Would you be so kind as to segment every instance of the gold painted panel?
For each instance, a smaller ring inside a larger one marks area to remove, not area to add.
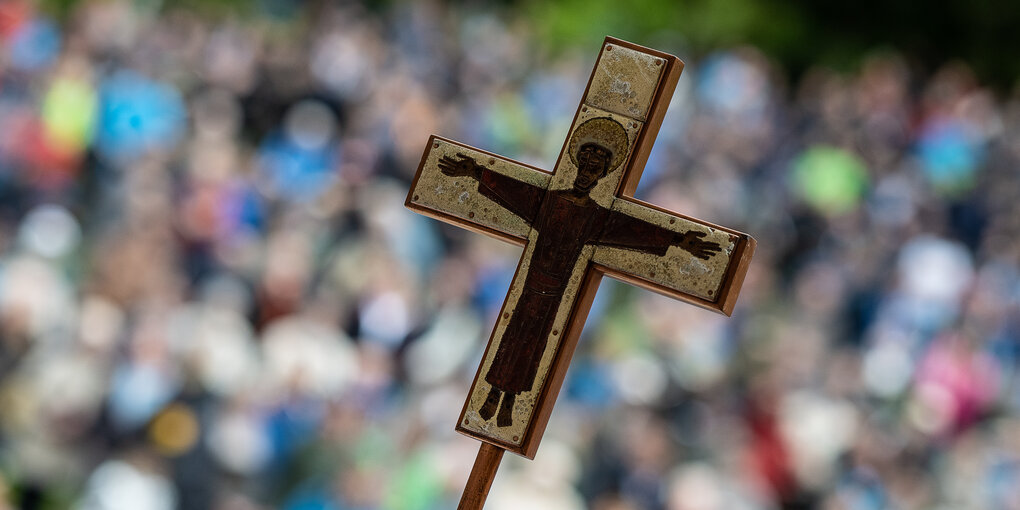
[[[584,100],[585,104],[622,115],[640,121],[646,121],[664,66],[663,59],[649,54],[612,44],[603,45],[600,62],[594,71],[590,87]]]
[[[458,158],[462,155],[472,158],[476,162],[497,173],[546,189],[552,178],[550,174],[522,165],[511,160],[490,155],[463,145],[436,139],[431,146],[412,194],[410,203],[460,218],[481,226],[490,228],[522,239],[526,238],[531,228],[526,221],[495,202],[479,193],[477,180],[469,177],[451,177],[443,174],[439,168],[439,162],[443,157]]]

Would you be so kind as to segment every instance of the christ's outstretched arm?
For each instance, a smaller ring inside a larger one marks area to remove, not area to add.
[[[720,244],[702,239],[707,235],[699,231],[676,232],[614,210],[598,238],[598,245],[616,247],[658,255],[664,255],[670,246],[676,246],[690,253],[695,257],[706,260],[721,251]]]
[[[514,214],[524,219],[529,225],[533,225],[546,190],[540,187],[513,179],[493,171],[480,165],[471,157],[458,153],[456,159],[448,156],[441,157],[437,165],[443,174],[452,177],[468,177],[478,181],[478,193],[496,202]]]

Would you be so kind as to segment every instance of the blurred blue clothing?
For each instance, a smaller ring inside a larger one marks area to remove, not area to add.
[[[743,116],[755,117],[764,113],[766,96],[760,88],[764,85],[761,77],[752,65],[732,52],[722,52],[710,56],[701,66],[700,73],[696,75],[696,95],[700,102],[713,110]]]
[[[507,292],[517,267],[508,264],[504,265],[492,264],[478,270],[478,278],[475,283],[475,289],[473,300],[476,307],[484,312],[493,314],[501,308]]]
[[[429,275],[443,259],[446,254],[438,230],[436,222],[424,216],[406,210],[401,212],[407,217],[406,228],[400,229],[393,229],[387,232],[387,239],[393,251],[403,262],[405,266],[414,268],[419,275]]]
[[[569,79],[563,76],[546,74],[539,74],[526,85],[523,93],[530,116],[536,123],[544,128],[551,126],[561,119],[571,115],[576,107],[577,93],[575,84]]]
[[[261,233],[265,226],[267,213],[265,203],[255,188],[245,181],[238,181],[236,185],[232,185],[226,193],[226,198],[223,205],[226,211],[226,216],[230,222],[230,226],[235,229],[247,228]]]
[[[882,480],[870,471],[859,469],[845,475],[842,480],[837,482],[839,499],[848,510],[877,510],[888,508],[888,498]]]
[[[980,488],[987,493],[987,500],[995,504],[994,508],[1000,508],[1007,509],[1018,500],[1016,494],[1017,489],[1020,484],[1020,458],[1000,458],[995,461],[986,475],[986,485]]]
[[[586,357],[579,357],[578,361],[573,362],[568,372],[566,384],[566,398],[594,409],[605,409],[614,405],[616,396],[608,366],[604,363],[597,363]]]
[[[323,404],[307,400],[291,400],[275,410],[267,417],[266,425],[272,445],[274,464],[282,465],[298,450],[316,437],[315,434],[323,420],[325,412]]]
[[[123,432],[131,431],[141,427],[171,400],[177,392],[178,385],[154,366],[136,363],[127,363],[117,367],[114,371],[108,400],[112,419],[116,427]]]
[[[58,28],[52,21],[42,18],[36,18],[24,24],[13,36],[8,50],[11,67],[26,71],[38,71],[49,67],[56,59],[60,52],[62,36]]]
[[[339,160],[339,150],[330,143],[320,147],[303,147],[292,140],[285,133],[277,132],[269,136],[261,145],[259,151],[259,169],[264,179],[281,198],[297,201],[306,201],[313,200],[326,190],[334,178],[335,163]]]
[[[917,143],[916,151],[921,161],[925,176],[939,189],[945,191],[968,187],[973,183],[974,176],[983,161],[983,149],[968,136],[967,126],[957,119],[938,119],[925,126]]]
[[[297,492],[282,506],[283,510],[345,510],[333,502],[327,491],[320,489],[315,489],[307,488]]]
[[[184,133],[187,118],[185,106],[178,91],[171,85],[150,79],[132,71],[123,70],[115,73],[101,83],[100,90],[100,109],[97,147],[100,153],[115,161],[126,162],[153,150],[170,150],[176,145]]]

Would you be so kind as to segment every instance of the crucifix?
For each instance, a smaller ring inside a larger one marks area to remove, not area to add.
[[[675,213],[632,197],[684,64],[674,56],[617,39],[606,37],[553,173],[433,135],[429,140],[404,205],[414,211],[522,246],[524,251],[455,429],[483,442],[458,509],[481,509],[504,450],[533,460],[601,278],[607,276],[730,316],[755,247],[755,240],[747,234]]]

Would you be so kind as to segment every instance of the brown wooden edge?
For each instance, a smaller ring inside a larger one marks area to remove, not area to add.
[[[420,178],[423,172],[426,161],[436,142],[446,143],[482,153],[488,156],[549,175],[551,172],[484,150],[433,134],[429,138],[404,203],[405,207],[420,214],[478,233],[484,234],[522,247],[526,242],[526,237],[520,237],[485,226],[474,223],[469,220],[415,203],[413,199]]]
[[[719,299],[721,306],[720,311],[727,316],[731,316],[735,306],[754,253],[756,249],[757,241],[747,234],[743,234],[745,237],[735,250],[724,282],[730,282],[723,285]]]

